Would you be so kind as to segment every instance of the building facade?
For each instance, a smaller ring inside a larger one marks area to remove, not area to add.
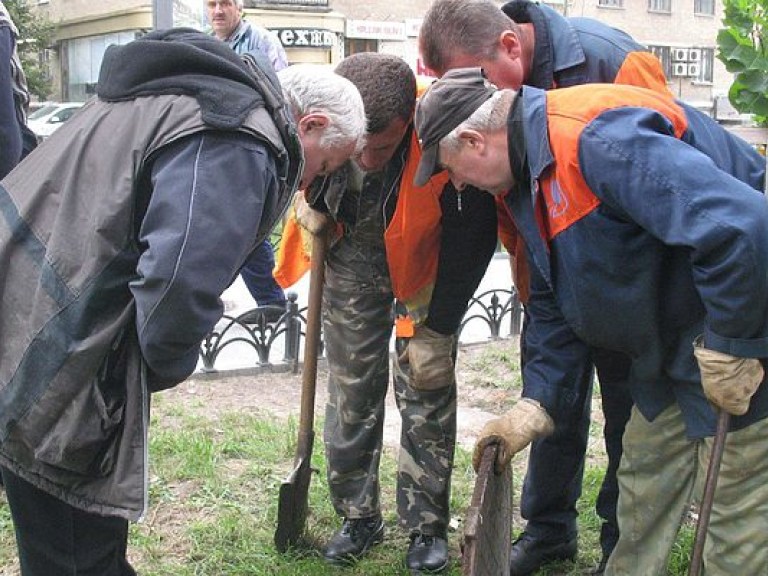
[[[362,51],[379,51],[402,56],[419,75],[428,73],[420,61],[417,41],[421,18],[433,0],[246,0],[246,19],[274,31],[285,47],[290,61],[334,64],[346,55]],[[715,56],[717,31],[721,28],[722,0],[551,0],[546,3],[567,15],[594,18],[626,31],[659,56],[666,70],[671,89],[676,96],[711,112],[717,97],[727,93],[732,78]],[[84,100],[94,92],[100,64],[107,46],[126,43],[146,33],[160,21],[206,29],[204,0],[103,0],[98,3],[82,0],[41,0],[37,7],[57,24],[56,44],[47,55],[55,85],[54,97],[61,100]]]
[[[703,108],[711,108],[716,97],[727,93],[733,78],[716,56],[718,31],[722,28],[723,8],[722,0],[573,0],[567,4],[567,15],[594,18],[626,31],[656,54],[662,62],[673,93],[679,98]]]

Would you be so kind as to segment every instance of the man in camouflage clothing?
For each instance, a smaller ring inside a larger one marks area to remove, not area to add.
[[[323,555],[335,565],[355,561],[383,539],[384,529],[380,505],[379,466],[382,448],[385,401],[389,379],[390,343],[394,318],[394,299],[384,237],[403,186],[411,186],[411,178],[404,176],[410,155],[417,153],[411,122],[416,96],[416,79],[407,64],[396,56],[365,52],[345,58],[336,70],[355,84],[363,97],[370,133],[360,154],[345,167],[345,174],[337,174],[323,197],[328,213],[344,230],[332,246],[327,259],[323,306],[323,325],[329,370],[329,395],[324,432],[329,487],[335,510],[344,519],[342,527],[328,543]],[[409,354],[402,354],[394,366],[394,392],[402,420],[401,445],[397,477],[397,504],[400,523],[411,535],[406,563],[413,572],[443,570],[448,564],[446,533],[449,519],[449,498],[456,432],[456,387],[452,362],[456,339],[452,330],[448,336],[417,326],[417,334],[427,335],[429,349],[439,349],[449,365],[425,378],[409,380],[417,338],[409,340]],[[297,207],[297,220],[310,231],[323,228],[319,221],[329,217],[307,207],[300,198]],[[465,203],[471,203],[472,191],[464,192]],[[473,196],[486,199],[478,190]]]

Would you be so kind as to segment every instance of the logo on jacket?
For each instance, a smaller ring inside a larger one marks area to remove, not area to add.
[[[563,192],[557,180],[553,179],[551,184],[549,210],[549,214],[551,218],[557,218],[562,216],[568,211],[568,197]]]

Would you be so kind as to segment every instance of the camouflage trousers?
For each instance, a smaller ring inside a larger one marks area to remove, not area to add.
[[[390,343],[393,329],[393,301],[383,245],[364,248],[343,240],[336,246],[328,257],[323,302],[323,326],[329,372],[328,386],[329,398],[326,408],[324,438],[327,461],[327,477],[333,505],[337,513],[346,518],[363,518],[381,512],[379,463],[382,451],[385,400],[389,384]],[[456,384],[436,390],[415,390],[409,386],[407,368],[400,368],[395,360],[394,377],[395,397],[402,421],[396,492],[399,521],[407,531],[443,536],[449,520],[449,497],[456,433]]]
[[[606,568],[606,576],[626,575],[639,576],[666,574],[668,558],[689,503],[701,497],[713,439],[691,440],[687,438],[680,409],[675,404],[649,423],[634,407],[624,435],[624,451],[618,474],[620,493],[618,507],[619,539]],[[729,432],[721,466],[704,552],[704,574],[722,576],[740,574],[753,576],[768,575],[768,435],[768,420],[763,420],[743,429]]]

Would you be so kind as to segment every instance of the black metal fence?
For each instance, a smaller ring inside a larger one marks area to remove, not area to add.
[[[224,315],[213,332],[208,334],[201,345],[202,372],[209,373],[233,370],[232,361],[222,362],[220,358],[228,352],[233,352],[242,360],[237,363],[237,370],[267,369],[273,371],[298,371],[306,325],[306,307],[299,308],[296,294],[289,292],[285,309],[267,306],[253,309],[237,316]],[[522,323],[522,307],[517,292],[513,289],[492,289],[476,295],[470,302],[459,329],[459,341],[463,343],[505,338],[519,335]]]

